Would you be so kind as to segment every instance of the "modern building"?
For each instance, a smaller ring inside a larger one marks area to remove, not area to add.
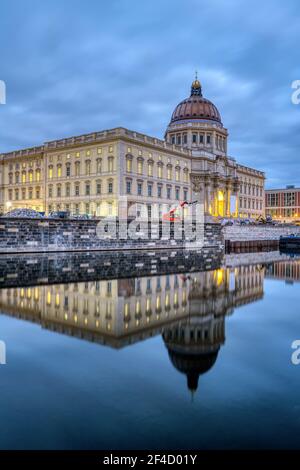
[[[192,84],[190,96],[177,105],[172,115],[163,140],[126,129],[122,127],[48,142],[40,146],[1,154],[0,185],[0,211],[6,212],[14,208],[30,208],[40,211],[67,210],[75,214],[85,213],[97,216],[118,215],[118,204],[120,197],[125,196],[134,213],[138,215],[144,210],[150,211],[156,203],[160,213],[183,200],[196,200],[204,204],[206,215],[226,217],[232,216],[256,217],[264,213],[264,173],[237,163],[235,159],[227,155],[228,130],[223,126],[219,111],[214,104],[203,96],[200,82],[197,78]]]
[[[284,222],[289,222],[297,220],[300,220],[300,188],[296,188],[292,185],[288,185],[285,189],[274,189],[266,190],[265,195],[265,201],[266,215],[270,215],[274,219],[280,220]]]

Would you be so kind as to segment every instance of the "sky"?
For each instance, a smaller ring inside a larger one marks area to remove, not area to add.
[[[230,133],[228,153],[240,163],[266,171],[266,188],[277,188],[292,184],[300,187],[300,106],[292,103],[292,82],[300,79],[300,13],[298,0],[225,0],[42,0],[0,0],[0,79],[6,83],[6,105],[0,105],[0,153],[41,144],[46,141],[121,126],[162,139],[174,108],[182,100],[189,96],[191,83],[197,69],[204,96],[214,102],[221,114],[223,123]]]

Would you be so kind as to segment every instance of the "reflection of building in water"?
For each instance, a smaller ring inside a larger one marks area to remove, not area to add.
[[[212,367],[217,357],[220,346],[225,342],[225,316],[231,314],[236,306],[255,301],[263,296],[264,269],[259,264],[231,269],[227,268],[184,275],[166,275],[150,277],[52,285],[23,288],[6,288],[0,290],[0,307],[2,312],[20,318],[39,323],[46,328],[69,335],[119,348],[155,335],[162,333],[172,364],[180,371],[187,374],[189,388],[194,391],[197,387],[199,375],[204,373]]]
[[[291,261],[286,260],[270,264],[266,268],[266,277],[269,278],[284,280],[293,282],[294,281],[300,281],[300,259]]]
[[[255,265],[231,270],[226,268],[187,275],[167,275],[138,278],[51,285],[25,288],[6,288],[0,290],[0,306],[3,312],[22,318],[37,322],[49,329],[117,347],[121,347],[160,333],[165,325],[193,317],[205,317],[212,314],[216,317],[224,316],[232,312],[235,306],[255,300],[263,295],[263,273]]]

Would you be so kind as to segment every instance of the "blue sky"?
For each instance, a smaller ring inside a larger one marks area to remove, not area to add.
[[[259,168],[267,172],[267,187],[279,187],[291,184],[299,185],[300,107],[291,103],[291,82],[300,78],[299,48],[300,40],[300,20],[299,3],[295,0],[238,1],[234,0],[112,0],[108,1],[84,0],[0,0],[0,79],[7,83],[7,105],[0,105],[0,152],[41,144],[45,141],[118,126],[122,126],[162,138],[174,107],[181,100],[188,96],[195,69],[202,83],[204,95],[216,104],[229,131],[229,154],[243,164]]]

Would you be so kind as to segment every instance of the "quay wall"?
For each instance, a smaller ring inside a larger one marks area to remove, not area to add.
[[[231,226],[225,226],[223,230],[225,240],[230,240],[231,242],[238,241],[275,241],[279,240],[280,236],[286,236],[292,234],[300,235],[300,226],[284,225],[277,226],[267,225],[253,225],[245,226],[233,225]]]
[[[112,233],[101,233],[101,237],[97,236],[99,220],[65,219],[0,218],[0,253],[19,253],[73,251],[104,251],[169,249],[192,248],[199,246],[196,242],[189,242],[185,238],[185,234],[182,226],[162,223],[144,223],[140,232],[140,238],[126,237],[128,233],[127,228],[131,221],[116,222]],[[200,226],[203,236],[203,247],[224,250],[224,238],[220,224],[210,222]],[[170,234],[165,235],[168,229]],[[109,223],[114,224],[114,220]]]

